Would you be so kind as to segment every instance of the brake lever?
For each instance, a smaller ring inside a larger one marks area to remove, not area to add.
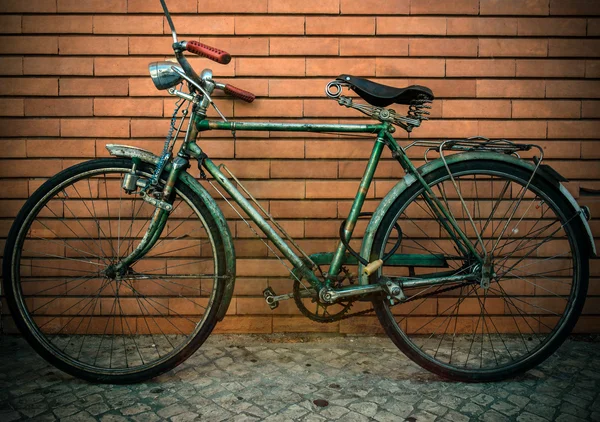
[[[223,120],[226,122],[228,121],[213,101],[211,97],[201,85],[196,82],[191,78],[183,71],[173,66],[172,70],[178,74],[201,92],[214,108]]]

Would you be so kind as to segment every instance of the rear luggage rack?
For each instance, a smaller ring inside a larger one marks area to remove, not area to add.
[[[525,151],[529,151],[534,148],[540,150],[540,162],[543,157],[543,151],[540,146],[533,144],[523,144],[517,143],[503,139],[495,139],[491,140],[485,137],[478,136],[459,140],[432,141],[426,140],[421,140],[413,142],[404,148],[405,151],[413,147],[421,147],[426,148],[424,155],[425,161],[429,161],[427,157],[430,151],[434,151],[443,156],[443,151],[459,151],[463,152],[478,151],[486,151],[506,154],[519,157],[519,152]]]

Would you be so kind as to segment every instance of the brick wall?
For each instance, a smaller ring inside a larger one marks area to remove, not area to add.
[[[431,119],[410,136],[421,138],[467,137],[477,135],[532,141],[544,147],[548,163],[571,180],[566,187],[599,217],[600,200],[580,195],[580,188],[600,189],[600,58],[600,2],[593,0],[199,0],[167,0],[182,39],[199,40],[230,52],[235,59],[226,67],[196,57],[190,60],[196,68],[213,67],[215,78],[254,92],[259,98],[251,105],[221,97],[216,101],[226,115],[240,119],[305,120],[324,122],[353,122],[361,116],[324,98],[324,84],[342,72],[367,77],[393,85],[423,84],[431,88],[436,96]],[[156,90],[148,77],[147,63],[169,57],[171,40],[157,0],[4,0],[0,1],[0,198],[0,236],[5,237],[12,219],[38,182],[77,162],[107,155],[104,145],[115,141],[160,151],[175,100]],[[214,133],[200,142],[212,159],[224,160],[310,253],[334,249],[337,227],[348,211],[372,143],[301,134],[253,137],[240,132],[235,143],[228,133]],[[239,277],[229,315],[217,328],[225,332],[327,331],[347,333],[377,330],[375,317],[364,317],[327,325],[314,324],[299,315],[291,302],[271,312],[260,295],[268,280],[279,294],[292,289],[284,268],[268,257],[266,248],[228,211],[236,235]],[[371,211],[401,174],[400,167],[385,154],[365,208]],[[578,331],[600,331],[600,290],[597,279],[591,280],[590,296]],[[600,220],[592,220],[592,231],[600,233]],[[600,277],[600,266],[592,262],[592,275]]]

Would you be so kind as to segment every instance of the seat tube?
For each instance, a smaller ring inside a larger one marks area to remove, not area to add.
[[[357,221],[373,178],[385,144],[385,134],[388,129],[382,129],[379,133],[360,183],[358,191],[354,200],[343,230],[344,239],[348,243],[352,236]],[[329,268],[328,277],[335,277],[340,271],[346,250],[344,244],[340,241],[337,248]]]

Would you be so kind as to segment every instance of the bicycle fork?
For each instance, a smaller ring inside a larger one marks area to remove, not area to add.
[[[141,180],[136,176],[135,171],[138,164],[135,159],[133,165],[131,173],[125,176],[122,188],[129,192],[133,193],[138,187],[142,187],[142,195],[144,200],[156,207],[151,219],[147,230],[140,242],[130,254],[122,258],[115,264],[111,264],[105,271],[106,275],[110,277],[119,277],[124,275],[131,266],[131,265],[150,251],[160,237],[166,225],[170,212],[173,208],[173,190],[176,182],[181,172],[185,170],[189,164],[189,160],[181,156],[177,156],[170,165],[170,169],[165,186],[162,191],[162,200],[153,197],[145,191],[148,181],[147,179]]]

